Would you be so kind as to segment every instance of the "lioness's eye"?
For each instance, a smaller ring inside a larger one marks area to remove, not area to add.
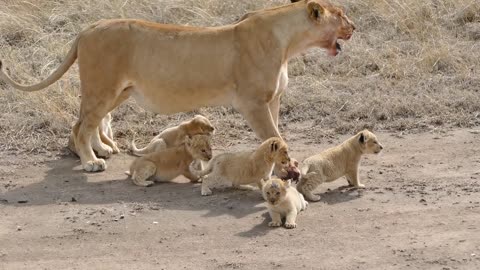
[[[267,195],[270,195],[270,192],[267,192]]]
[[[280,192],[277,192],[276,195],[280,195]]]
[[[200,150],[204,153],[207,151],[204,149]]]

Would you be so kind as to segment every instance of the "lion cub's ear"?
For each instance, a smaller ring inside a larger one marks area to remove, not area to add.
[[[277,141],[273,141],[271,145],[271,151],[274,152],[278,150],[278,143]]]
[[[366,139],[363,133],[360,133],[359,140],[359,141],[361,144],[365,144],[366,140]]]
[[[308,13],[311,19],[316,20],[314,21],[319,20],[320,17],[324,15],[325,11],[324,7],[322,7],[319,3],[312,1],[308,3],[307,7]]]

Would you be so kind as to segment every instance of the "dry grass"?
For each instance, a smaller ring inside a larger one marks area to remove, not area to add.
[[[320,50],[312,50],[291,62],[288,94],[284,97],[281,112],[282,130],[288,134],[311,136],[315,139],[340,133],[352,133],[363,127],[392,130],[421,130],[455,126],[468,127],[480,124],[480,76],[479,72],[480,46],[480,5],[477,0],[361,0],[340,0],[359,29],[353,39],[344,46],[344,52],[336,58],[329,58]],[[208,26],[229,24],[248,11],[282,4],[288,1],[244,0],[138,0],[31,1],[1,0],[0,11],[0,56],[14,78],[26,83],[31,83],[45,77],[57,67],[70,47],[70,43],[81,29],[101,18],[141,18],[158,22]],[[62,79],[47,90],[27,95],[0,84],[0,100],[0,152],[24,151],[38,153],[63,149],[71,127],[78,114],[78,75],[75,64]],[[189,117],[191,113],[163,116],[144,111],[131,101],[114,111],[114,134],[123,145],[135,132],[140,139],[146,140],[167,126]],[[217,142],[225,144],[246,137],[253,140],[254,135],[245,130],[246,124],[242,117],[229,108],[208,108],[202,110],[219,128]]]

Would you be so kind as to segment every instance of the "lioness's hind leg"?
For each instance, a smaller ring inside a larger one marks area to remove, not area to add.
[[[156,168],[155,164],[149,161],[143,161],[135,170],[132,174],[132,179],[134,184],[140,186],[147,187],[152,185],[155,183],[152,181],[147,181],[150,177],[154,176],[156,172]]]
[[[99,157],[109,158],[113,153],[113,148],[103,142],[101,138],[103,131],[101,127],[97,127],[97,131],[93,134],[92,139],[92,147]]]

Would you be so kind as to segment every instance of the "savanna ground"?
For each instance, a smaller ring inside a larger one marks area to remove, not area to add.
[[[258,192],[226,190],[204,199],[200,195],[199,186],[184,183],[160,184],[150,188],[137,187],[126,181],[123,173],[132,158],[124,153],[109,159],[107,172],[88,174],[81,171],[78,160],[65,149],[71,126],[78,114],[78,78],[76,65],[58,82],[42,92],[25,94],[0,83],[0,268],[5,269],[112,268],[219,269],[261,269],[302,267],[308,269],[478,269],[480,265],[480,183],[479,131],[480,117],[480,4],[474,0],[403,0],[363,1],[346,0],[340,1],[359,30],[338,57],[329,58],[320,50],[313,50],[291,61],[289,87],[281,107],[281,129],[292,149],[292,155],[300,160],[341,141],[362,128],[368,127],[376,132],[386,148],[382,155],[365,157],[360,175],[368,189],[352,190],[343,188],[344,179],[316,190],[324,195],[319,203],[312,203],[298,218],[298,229],[268,229],[268,215]],[[0,57],[14,78],[25,83],[31,83],[45,77],[59,65],[77,32],[91,23],[104,18],[141,18],[159,22],[209,26],[232,23],[247,11],[284,4],[288,1],[179,0],[43,1],[0,0]],[[124,151],[133,136],[142,144],[166,127],[191,117],[193,113],[162,116],[145,111],[130,101],[113,112],[115,137]],[[216,151],[250,148],[258,142],[240,115],[229,108],[204,108],[199,111],[210,118],[218,130],[214,139]]]

